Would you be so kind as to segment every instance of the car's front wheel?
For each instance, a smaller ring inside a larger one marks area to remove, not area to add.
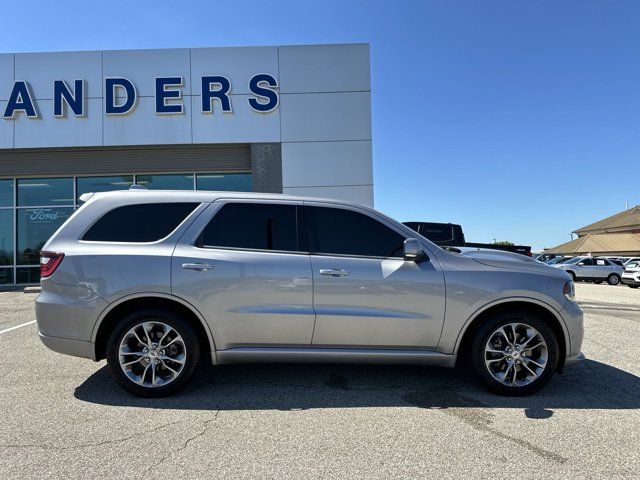
[[[621,278],[619,275],[615,274],[611,274],[607,279],[608,284],[611,285],[616,285],[620,284],[621,280]]]
[[[199,343],[192,327],[181,317],[173,312],[160,309],[144,309],[130,314],[123,319],[112,333],[107,343],[107,363],[111,374],[118,384],[134,395],[145,397],[162,397],[172,394],[183,387],[190,379],[199,360]]]
[[[558,341],[554,332],[546,323],[534,314],[514,311],[497,315],[480,327],[475,336],[472,346],[472,364],[478,379],[486,386],[497,393],[514,396],[530,394],[538,390],[548,383],[556,370],[559,357]]]

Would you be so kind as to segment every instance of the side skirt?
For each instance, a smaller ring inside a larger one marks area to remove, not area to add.
[[[343,348],[285,348],[275,347],[255,348],[234,348],[216,352],[217,364],[242,363],[355,363],[400,364],[418,364],[445,367],[454,367],[456,362],[456,355],[449,355],[434,351],[414,350],[359,349]]]

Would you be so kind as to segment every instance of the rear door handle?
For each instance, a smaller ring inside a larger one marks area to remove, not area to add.
[[[320,269],[319,272],[322,275],[326,275],[336,277],[341,277],[348,276],[349,274],[350,273],[342,269]]]
[[[199,271],[205,271],[212,270],[214,267],[211,265],[204,263],[183,263],[182,266],[183,270],[184,269]]]

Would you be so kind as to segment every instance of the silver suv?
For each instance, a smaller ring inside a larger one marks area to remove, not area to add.
[[[575,302],[573,282],[567,273],[523,257],[477,253],[472,257],[444,251],[409,228],[372,209],[344,202],[292,196],[222,192],[131,191],[85,195],[85,204],[48,240],[41,255],[42,290],[35,303],[40,339],[54,351],[97,360],[105,359],[115,380],[128,391],[140,396],[165,396],[187,384],[201,356],[216,364],[240,362],[375,362],[423,364],[454,367],[460,360],[471,366],[482,383],[503,395],[529,394],[546,384],[555,372],[584,358],[580,352],[583,335],[583,313]]]
[[[621,278],[625,268],[605,258],[596,258],[585,256],[581,256],[553,266],[563,270],[570,274],[574,280],[592,281],[599,284],[605,281],[611,285],[619,285],[621,282]]]

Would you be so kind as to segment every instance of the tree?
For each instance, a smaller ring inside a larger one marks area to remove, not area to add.
[[[491,243],[494,245],[515,246],[513,245],[516,245],[512,242],[504,240],[498,241],[494,239],[495,240]]]

